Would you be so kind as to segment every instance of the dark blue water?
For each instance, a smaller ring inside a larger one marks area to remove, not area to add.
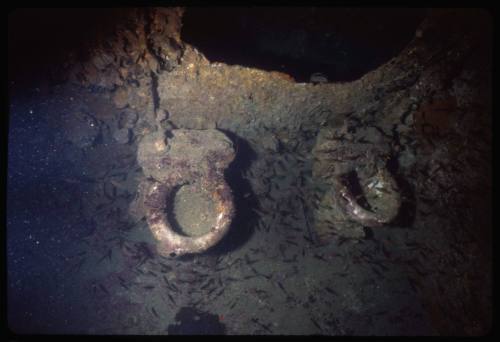
[[[9,326],[16,331],[25,332],[50,332],[57,324],[63,329],[65,323],[70,316],[71,308],[54,307],[53,303],[65,298],[65,292],[59,285],[64,276],[63,271],[75,253],[75,242],[86,234],[86,226],[77,209],[78,194],[85,189],[81,184],[68,184],[61,180],[78,175],[74,161],[64,159],[62,151],[67,144],[59,133],[50,128],[47,121],[48,116],[58,114],[47,112],[47,102],[35,91],[25,91],[25,94],[14,93],[10,98],[7,177],[7,249],[9,320]],[[49,318],[58,315],[52,322]]]

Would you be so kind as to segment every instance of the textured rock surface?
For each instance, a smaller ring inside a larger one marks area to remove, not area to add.
[[[220,172],[229,164],[234,157],[234,151],[232,147],[232,142],[222,133],[216,130],[191,130],[180,129],[171,131],[172,137],[170,138],[166,137],[164,132],[160,131],[145,136],[139,147],[137,156],[138,162],[141,166],[146,177],[152,177],[160,183],[173,178],[180,183],[186,182],[201,176],[209,176],[214,171]]]

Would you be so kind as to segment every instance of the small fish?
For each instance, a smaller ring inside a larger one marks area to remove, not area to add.
[[[135,250],[133,248],[126,245],[124,245],[124,247],[129,253],[134,254],[135,252]]]
[[[199,279],[180,279],[180,277],[177,281],[179,282],[177,283],[182,283],[193,284],[199,281]]]
[[[206,278],[210,276],[207,274],[197,274],[198,280],[200,281],[202,281]]]
[[[277,281],[277,283],[280,288],[280,289],[286,293],[287,293],[283,285],[280,281]]]
[[[99,283],[99,288],[108,295],[110,294],[109,292],[104,285],[100,284]]]
[[[108,258],[108,260],[111,260],[112,250],[113,249],[109,249],[105,255],[103,256],[98,260],[98,264],[102,262],[104,259]]]
[[[154,315],[158,318],[159,318],[159,316],[154,307],[151,308],[151,309]]]
[[[255,289],[254,292],[259,295],[265,295],[268,293],[264,290],[258,289]]]
[[[377,274],[380,278],[384,278],[383,274],[378,270],[377,271],[376,267],[371,267],[372,271]]]
[[[250,267],[254,272],[257,276],[261,276],[269,280],[272,278],[272,275],[267,275],[259,272],[252,267]]]
[[[265,328],[263,329],[270,333],[272,333],[272,331],[269,327],[271,326],[271,323],[267,324],[269,325],[261,324],[260,324],[262,328]]]
[[[385,257],[390,259],[391,255],[391,254],[386,248],[384,244],[382,244],[382,252],[384,253]]]
[[[223,287],[217,294],[216,292],[215,298],[219,297],[224,291],[226,289]]]
[[[119,238],[119,236],[113,236],[115,237],[111,237],[109,238],[104,240],[105,242],[109,242]]]
[[[330,293],[334,295],[338,295],[338,293],[329,287],[325,287],[325,290]]]
[[[273,331],[268,327],[270,326],[266,325],[265,325],[260,322],[259,321],[257,318],[252,318],[252,322],[253,322],[257,324],[261,327],[265,329],[266,331],[271,332]]]
[[[282,261],[286,263],[292,263],[298,261],[295,259],[283,259]]]
[[[167,294],[170,301],[174,304],[176,304],[176,302],[175,301],[170,293]]]
[[[438,201],[434,199],[421,196],[419,196],[418,199],[424,203],[428,205],[432,205],[436,203]]]
[[[419,212],[422,216],[426,217],[430,215],[432,212],[433,211],[429,211],[427,212],[423,210],[419,210]]]
[[[408,280],[411,287],[413,291],[413,292],[417,293],[418,291],[419,286],[420,288],[420,283],[416,279],[409,277],[407,277]]]
[[[339,247],[348,240],[350,239],[346,238],[340,237],[338,240],[338,245]]]
[[[365,144],[370,143],[366,138],[366,136],[365,138],[364,136],[360,138],[356,141],[359,143]]]
[[[251,265],[257,262],[259,260],[251,260],[249,256],[246,253],[244,257],[246,262],[249,265]]]
[[[327,262],[329,261],[323,257],[324,256],[318,254],[314,254],[313,257],[320,260]]]
[[[73,271],[77,272],[79,271],[86,260],[86,258],[85,258],[81,260],[76,264],[72,267],[70,269],[68,272],[68,273],[72,273]]]
[[[319,324],[318,324],[316,320],[311,317],[310,319],[315,326],[319,329],[321,330],[321,328]]]
[[[264,216],[267,214],[262,210],[257,209],[255,208],[250,209],[260,216]]]
[[[218,256],[216,259],[215,264],[218,265],[223,259],[223,257],[222,256]]]
[[[203,297],[201,298],[195,302],[192,302],[191,306],[195,307],[200,303],[202,302],[204,298]]]
[[[172,270],[172,267],[164,263],[160,262],[158,263],[160,264],[162,268],[162,272],[164,272],[165,269],[166,271],[167,272]]]
[[[119,276],[118,276],[120,283],[121,286],[128,290],[129,290],[129,286],[127,286],[125,280]]]
[[[179,290],[175,284],[174,283],[170,283],[170,285],[174,292],[179,292]]]
[[[145,289],[150,290],[151,290],[155,288],[155,286],[151,285],[147,285],[142,287]]]
[[[214,279],[212,278],[210,279],[209,280],[209,281],[199,288],[203,290],[210,286],[214,281]]]
[[[381,268],[382,270],[387,271],[390,269],[381,262],[377,261],[375,262],[373,262],[371,263]]]

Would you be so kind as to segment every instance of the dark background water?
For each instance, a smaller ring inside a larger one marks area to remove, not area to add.
[[[351,81],[376,68],[398,54],[414,37],[416,28],[425,16],[426,10],[422,9],[315,7],[267,7],[191,7],[186,10],[183,20],[182,39],[198,48],[211,61],[285,72],[295,78],[297,82],[308,82],[311,74],[319,72],[327,76],[330,81]],[[87,56],[89,44],[99,35],[113,35],[113,25],[121,20],[123,9],[19,9],[9,14],[9,33],[8,46],[9,78],[23,76],[32,80],[36,77],[47,77],[48,69],[62,62],[69,52],[74,53],[82,60]]]
[[[295,78],[297,82],[308,82],[312,73],[320,72],[333,82],[351,81],[376,68],[398,54],[414,37],[416,28],[426,14],[424,9],[411,9],[304,7],[288,7],[285,12],[281,7],[266,6],[268,7],[212,8],[201,7],[187,9],[183,22],[182,39],[195,46],[206,55],[209,60],[258,68],[285,72]]]

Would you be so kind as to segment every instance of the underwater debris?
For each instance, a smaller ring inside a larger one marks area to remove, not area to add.
[[[172,137],[168,139],[162,131],[148,135],[142,140],[138,150],[138,162],[143,168],[145,176],[154,179],[143,181],[139,186],[142,194],[135,204],[141,207],[144,212],[149,226],[158,243],[157,249],[160,255],[174,257],[183,255],[187,253],[199,253],[206,250],[218,242],[225,234],[229,228],[234,211],[231,191],[223,176],[223,171],[234,158],[234,152],[231,141],[222,133],[216,130],[205,130],[201,131],[179,129],[171,131]],[[168,208],[167,200],[172,198],[175,189],[186,184],[197,184],[200,190],[210,195],[216,209],[213,214],[214,224],[210,226],[199,236],[190,236],[175,231],[173,222],[172,208]]]
[[[325,127],[320,130],[316,144],[313,149],[314,162],[313,167],[313,177],[317,190],[313,190],[313,198],[309,202],[313,210],[315,229],[323,242],[329,241],[332,233],[349,238],[359,239],[365,237],[365,231],[362,227],[373,227],[385,224],[393,220],[397,216],[401,203],[400,191],[393,177],[387,169],[386,164],[387,156],[390,152],[390,136],[385,136],[370,126],[362,125],[351,117],[340,127]],[[363,137],[363,142],[359,142],[358,136]]]

